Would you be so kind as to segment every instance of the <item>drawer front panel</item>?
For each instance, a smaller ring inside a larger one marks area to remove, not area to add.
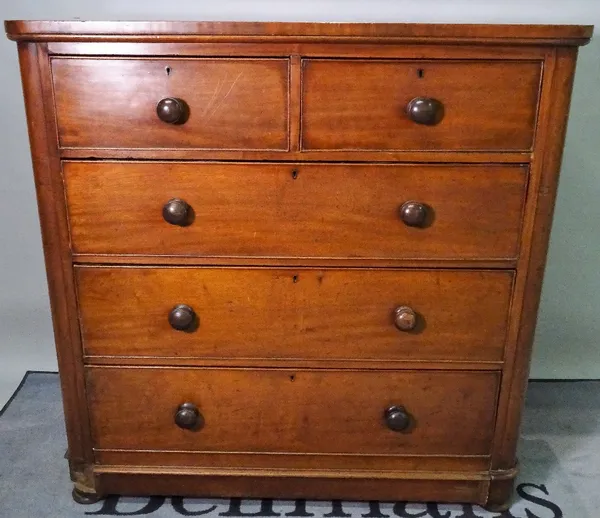
[[[52,60],[52,68],[60,145],[64,147],[127,148],[271,149],[285,151],[288,147],[288,61],[281,59],[108,59],[59,59]],[[183,105],[163,105],[164,117],[176,115],[183,106],[181,119],[175,123],[163,122],[157,115],[157,104],[165,98],[179,99]]]
[[[403,372],[278,370],[143,368],[115,368],[87,368],[87,387],[95,447],[101,449],[202,451],[384,454],[489,455],[493,431],[499,375],[493,372]],[[388,423],[408,427],[403,431],[392,431]],[[176,415],[178,420],[194,429],[185,429],[175,424]],[[391,406],[397,409],[385,414]]]
[[[518,165],[500,166],[386,165],[169,163],[63,162],[73,250],[77,253],[216,256],[225,257],[283,257],[417,259],[512,259],[517,256],[521,221],[527,183],[527,167]],[[186,202],[188,217],[182,225],[166,223],[162,208],[173,198]],[[424,221],[416,226],[404,220],[403,206],[423,206]]]
[[[513,278],[511,271],[381,270],[284,269],[97,267],[76,267],[84,353],[91,356],[141,356],[212,359],[220,358],[286,360],[296,359],[433,360],[502,361]],[[184,304],[193,310],[195,317],[187,310],[171,311]]]
[[[357,61],[304,60],[303,65],[303,148],[309,150],[491,150],[528,150],[532,147],[541,77],[541,62],[457,61]],[[420,122],[414,122],[409,116],[408,109],[410,101],[420,98],[428,101],[412,109],[419,111]],[[434,111],[432,120],[427,121],[428,111],[435,107],[427,103],[432,99],[441,103],[442,107]]]

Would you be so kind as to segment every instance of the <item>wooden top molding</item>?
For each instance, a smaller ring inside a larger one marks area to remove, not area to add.
[[[5,27],[8,37],[13,40],[38,41],[185,42],[219,41],[228,42],[251,41],[352,41],[390,43],[497,44],[574,46],[588,44],[593,32],[593,26],[573,25],[429,24],[365,23],[291,23],[269,22],[206,22],[122,21],[5,21]]]

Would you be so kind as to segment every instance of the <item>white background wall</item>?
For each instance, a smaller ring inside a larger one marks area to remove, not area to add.
[[[532,378],[600,378],[600,26],[596,40],[581,50],[550,252],[537,332]],[[166,2],[111,0],[0,0],[0,19],[96,19],[123,20],[148,19],[316,21],[338,21],[494,23],[579,23],[600,25],[600,0],[423,0],[415,1],[391,0],[220,0],[216,2],[185,0]],[[0,398],[28,370],[56,370],[38,221],[15,44],[0,37],[1,109],[0,126]]]

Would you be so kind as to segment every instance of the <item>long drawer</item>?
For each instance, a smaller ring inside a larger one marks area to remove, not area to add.
[[[355,370],[211,369],[87,367],[87,390],[96,450],[119,449],[206,452],[212,451],[265,453],[270,452],[407,455],[489,455],[493,434],[499,374],[494,372],[437,372],[391,371],[383,375],[379,372]]]
[[[76,59],[56,58],[51,61],[57,118],[59,143],[63,147],[117,148],[197,148],[201,149],[288,150],[288,59],[196,59],[174,58],[152,59]]]
[[[512,271],[310,269],[143,267],[106,267],[80,266],[75,268],[84,352],[89,356],[110,356],[219,359],[264,359],[288,361],[293,359],[332,360],[433,360],[502,361],[513,278]]]
[[[85,254],[113,254],[184,255],[229,257],[291,257],[389,259],[513,259],[518,255],[521,220],[527,185],[527,167],[517,165],[407,165],[220,163],[64,162],[63,167],[73,252]]]
[[[303,60],[302,146],[308,150],[462,150],[489,150],[494,151],[529,150],[532,145],[537,113],[542,66],[540,62],[419,60],[415,61],[340,60]]]

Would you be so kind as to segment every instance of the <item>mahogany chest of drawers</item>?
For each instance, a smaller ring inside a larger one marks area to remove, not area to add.
[[[7,35],[18,43],[65,410],[75,500],[88,503],[109,493],[300,498],[466,501],[497,509],[507,505],[517,468],[515,452],[578,46],[590,40],[592,27],[558,26],[133,22],[6,22]]]

